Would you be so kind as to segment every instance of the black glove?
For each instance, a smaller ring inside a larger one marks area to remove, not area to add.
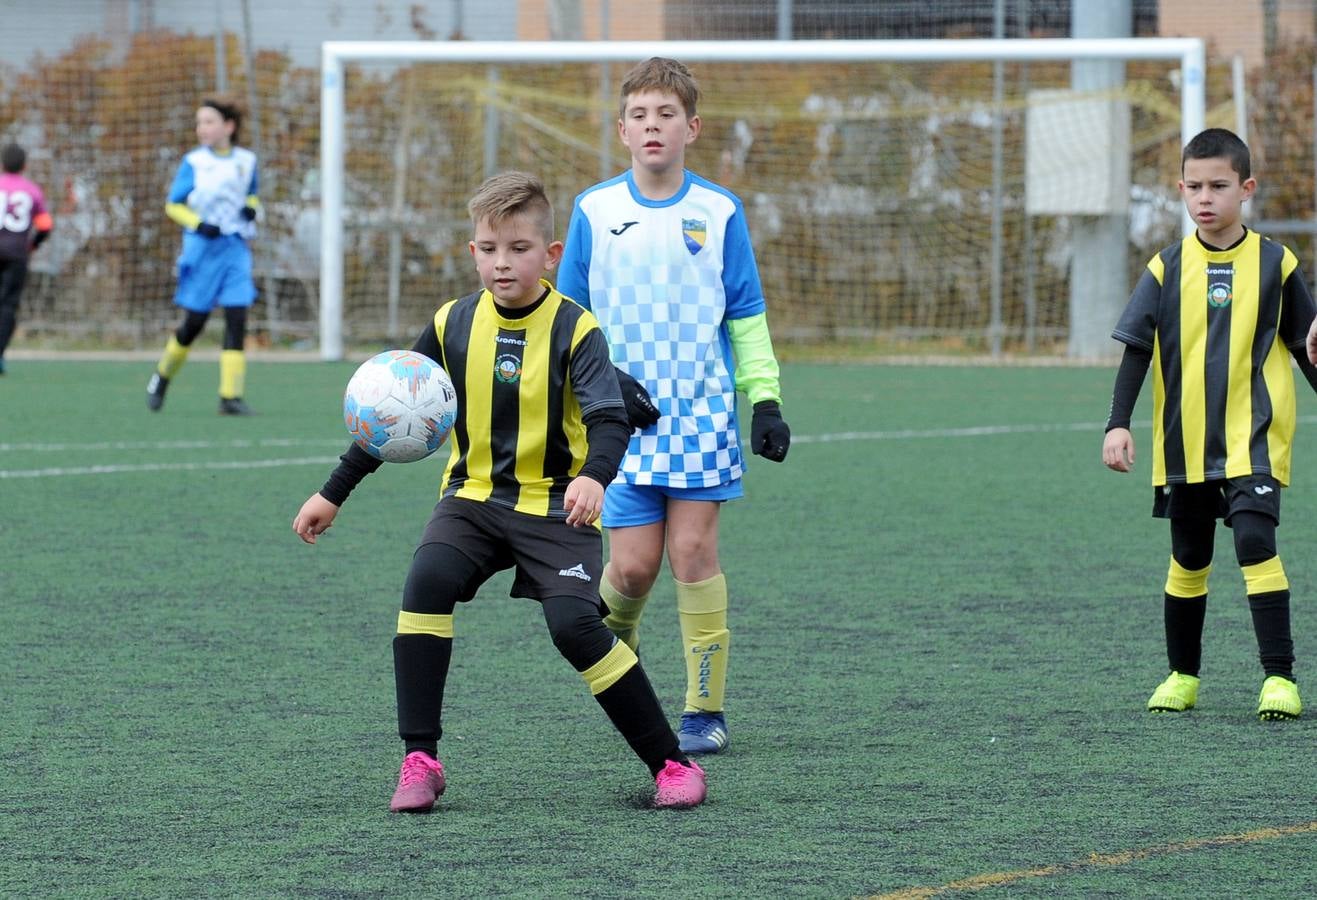
[[[754,403],[751,433],[751,449],[753,453],[775,462],[782,462],[786,457],[790,444],[790,429],[781,416],[779,404],[771,399]]]
[[[195,230],[198,235],[208,239],[213,239],[220,236],[221,232],[219,227],[211,223],[203,222],[197,226]]]
[[[250,206],[245,206],[240,210],[240,215],[243,220],[249,222],[253,221],[256,217],[257,213],[255,208]]]
[[[617,376],[621,389],[629,424],[632,429],[649,427],[657,423],[661,414],[645,387],[627,372],[617,368]]]

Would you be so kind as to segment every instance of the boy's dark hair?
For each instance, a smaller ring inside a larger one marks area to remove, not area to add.
[[[234,125],[234,130],[230,140],[234,144],[238,143],[243,114],[243,110],[236,99],[226,95],[213,95],[205,98],[201,101],[201,106],[215,109],[225,121],[232,121]]]
[[[0,151],[0,164],[5,172],[13,174],[19,173],[24,169],[26,161],[26,151],[16,143],[8,143]]]
[[[688,118],[694,117],[700,94],[698,84],[689,69],[679,61],[669,58],[653,57],[632,68],[625,76],[620,89],[620,117],[625,117],[627,101],[631,95],[649,90],[655,90],[675,95],[681,103]]]
[[[1251,167],[1250,152],[1247,146],[1239,137],[1229,130],[1220,128],[1210,128],[1199,133],[1185,146],[1182,157],[1182,174],[1185,162],[1191,159],[1204,159],[1223,158],[1228,160],[1242,182],[1251,177]]]
[[[484,220],[495,226],[515,215],[525,215],[534,221],[547,244],[553,241],[554,222],[552,206],[547,196],[543,183],[535,175],[518,171],[507,171],[490,177],[483,182],[468,203],[468,211],[474,225]]]

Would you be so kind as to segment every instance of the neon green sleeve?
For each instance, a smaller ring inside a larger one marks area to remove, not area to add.
[[[190,230],[195,230],[201,223],[201,218],[197,213],[185,204],[172,202],[165,205],[165,209],[167,216],[178,224]]]
[[[735,360],[734,377],[738,390],[745,394],[752,404],[765,400],[781,401],[779,365],[774,354],[765,312],[745,318],[728,320],[727,325]]]

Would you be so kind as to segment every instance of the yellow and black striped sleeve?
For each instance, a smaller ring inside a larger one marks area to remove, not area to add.
[[[1151,259],[1139,280],[1112,334],[1113,338],[1127,345],[1149,351],[1153,350],[1156,337],[1164,273],[1164,268],[1160,254]]]
[[[588,451],[578,474],[588,476],[606,486],[613,480],[628,446],[631,432],[614,367],[610,360],[607,342],[592,316],[584,315],[577,324],[577,328],[586,330],[575,343],[569,367],[570,385],[582,411],[582,421],[586,428]]]

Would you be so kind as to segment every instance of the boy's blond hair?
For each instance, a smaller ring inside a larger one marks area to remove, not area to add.
[[[653,57],[632,68],[625,76],[620,89],[620,117],[625,117],[627,102],[631,95],[650,90],[673,94],[680,100],[688,119],[696,115],[697,103],[700,97],[700,91],[694,76],[684,64],[674,59],[659,57]]]
[[[485,220],[492,226],[498,226],[512,216],[525,215],[538,227],[547,245],[553,241],[554,221],[552,206],[547,196],[543,183],[535,175],[518,171],[509,171],[494,175],[484,181],[468,203],[468,210],[474,226]]]

